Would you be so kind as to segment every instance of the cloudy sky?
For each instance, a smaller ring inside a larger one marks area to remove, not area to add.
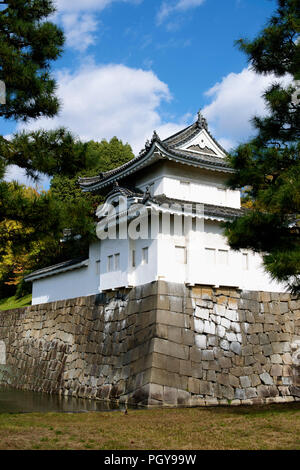
[[[262,28],[276,7],[276,0],[56,0],[58,10],[53,19],[64,29],[66,37],[65,51],[62,57],[52,65],[58,84],[58,92],[62,105],[59,115],[52,120],[42,119],[28,124],[31,129],[44,128],[67,127],[84,140],[93,140],[109,139],[115,135],[131,145],[136,154],[156,129],[161,137],[166,137],[194,121],[197,111],[201,108],[215,137],[228,149],[245,140],[253,133],[249,120],[254,114],[266,113],[261,95],[274,78],[270,76],[258,76],[248,66],[246,56],[234,46],[234,41],[242,37],[254,38]],[[1,133],[10,134],[22,128],[21,124],[0,121]],[[13,168],[8,176],[22,178]]]

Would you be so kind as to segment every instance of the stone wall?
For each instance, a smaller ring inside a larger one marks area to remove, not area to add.
[[[110,293],[110,297],[93,296],[49,303],[0,313],[0,343],[7,359],[0,365],[0,381],[19,388],[88,398],[107,399],[152,406],[173,405],[187,405],[246,404],[300,400],[300,302],[289,295],[260,292],[241,292],[234,289],[213,289],[202,287],[190,287],[158,281],[117,294]]]

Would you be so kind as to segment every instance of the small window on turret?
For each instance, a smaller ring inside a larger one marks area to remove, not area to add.
[[[223,265],[228,265],[228,250],[218,250],[218,264]]]
[[[136,267],[136,255],[135,250],[132,250],[131,255],[131,265],[132,267]]]
[[[148,247],[146,247],[142,249],[142,264],[145,265],[143,264],[148,264]]]
[[[210,265],[214,265],[216,262],[216,250],[212,248],[205,248],[205,254],[206,262]]]
[[[108,260],[107,267],[108,272],[112,272],[113,270],[113,255],[109,255],[111,256],[108,256]]]
[[[116,271],[120,269],[120,254],[118,253],[114,255],[114,267]]]
[[[242,264],[243,270],[248,270],[249,268],[249,262],[248,255],[247,253],[243,253],[242,256]]]
[[[97,260],[96,263],[96,273],[97,275],[100,274],[100,260]]]

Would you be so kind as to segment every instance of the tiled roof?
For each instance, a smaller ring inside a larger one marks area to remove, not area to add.
[[[162,141],[155,131],[151,141],[147,141],[144,149],[133,159],[119,167],[101,174],[94,177],[79,178],[79,184],[83,191],[95,191],[111,184],[116,181],[133,173],[161,159],[169,159],[180,163],[193,165],[197,167],[216,170],[226,172],[234,172],[228,162],[223,158],[213,155],[211,151],[205,153],[205,148],[202,152],[197,152],[190,150],[182,150],[177,147],[187,142],[197,135],[203,127],[216,144],[226,155],[226,151],[220,146],[209,132],[207,128],[206,121],[201,117],[197,122]]]
[[[228,218],[240,217],[245,213],[245,209],[240,209],[210,204],[203,204],[204,208],[204,215],[209,216],[214,216]],[[195,210],[197,205],[202,203],[197,203],[193,201],[182,200],[170,198],[163,194],[164,195],[154,196],[149,200],[160,205],[164,204],[175,205],[179,205],[183,207],[185,205],[192,205],[192,209]]]
[[[60,273],[61,272],[67,271],[84,267],[87,267],[88,263],[88,259],[81,257],[82,258],[77,258],[63,262],[50,266],[37,270],[31,273],[25,277],[25,281],[31,281],[38,278],[47,277],[51,275]]]

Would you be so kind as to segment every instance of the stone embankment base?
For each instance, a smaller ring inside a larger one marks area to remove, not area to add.
[[[198,406],[279,403],[300,400],[300,301],[285,293],[249,292],[225,288],[191,287],[159,281],[125,291],[99,296],[92,296],[48,303],[0,313],[0,382],[22,389],[148,406]]]

